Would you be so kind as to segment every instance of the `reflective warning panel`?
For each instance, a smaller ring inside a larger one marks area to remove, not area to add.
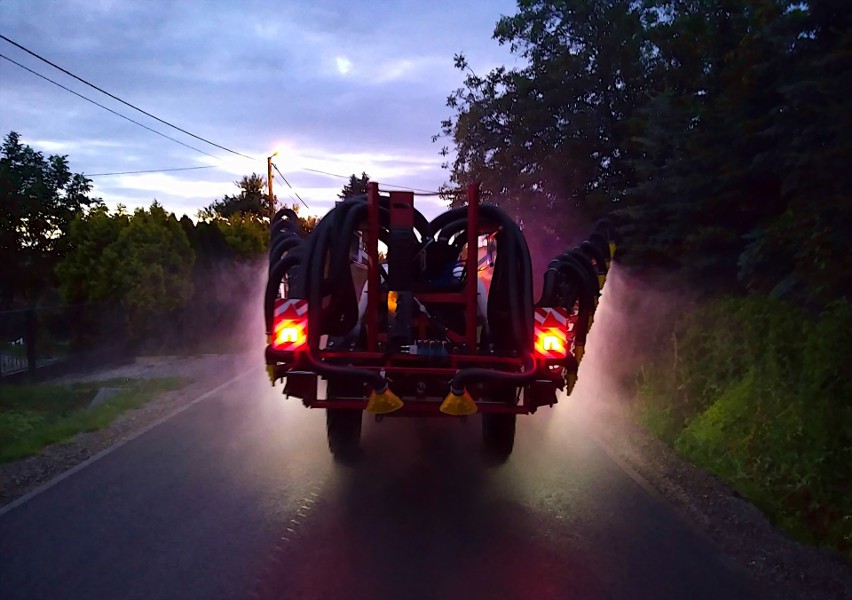
[[[288,299],[280,298],[275,300],[272,345],[275,350],[288,351],[295,351],[303,349],[307,344],[308,312],[308,301],[304,299]]]
[[[568,340],[569,322],[567,309],[561,308],[537,307],[535,311],[535,329],[534,348],[536,356],[546,359],[564,359],[568,352]]]

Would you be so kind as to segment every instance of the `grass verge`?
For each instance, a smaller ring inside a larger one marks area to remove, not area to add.
[[[99,430],[107,426],[117,417],[128,410],[140,407],[160,393],[182,387],[189,382],[186,378],[169,377],[156,379],[117,379],[61,385],[43,384],[12,386],[0,386],[0,463],[23,458],[37,453],[50,444],[67,441],[78,433]],[[97,406],[88,406],[101,387],[121,389],[115,395]]]
[[[764,512],[780,528],[803,542],[833,547],[852,561],[852,380],[848,373],[848,361],[852,351],[852,305],[842,300],[819,315],[809,314],[794,305],[764,298],[718,300],[689,310],[673,327],[670,338],[640,375],[636,409],[638,418],[647,430],[672,446],[681,456],[719,476]]]

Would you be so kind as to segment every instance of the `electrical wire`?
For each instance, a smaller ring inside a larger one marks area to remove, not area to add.
[[[434,195],[434,196],[443,194],[432,190],[427,190],[408,186],[398,185],[390,183],[382,183],[383,186],[390,187],[399,188],[405,191],[421,192],[415,195],[425,196]],[[348,180],[352,176],[343,175],[321,170],[308,168],[302,168],[298,170],[321,174],[329,176]]]
[[[296,198],[291,193],[287,192],[288,197],[295,203],[297,202]],[[278,175],[273,175],[273,180],[281,182],[282,184],[284,183]]]
[[[5,36],[0,33],[0,38],[38,59],[46,63],[69,76],[94,89],[127,106],[159,122],[198,140],[235,155],[243,157],[252,160],[256,160],[255,158],[231,149],[190,132],[156,116],[87,81],[23,46]]]
[[[25,52],[86,85],[135,110],[165,125],[210,145],[250,160],[257,160],[252,157],[211,141],[188,131],[154,115],[128,102],[69,71],[5,36],[0,33],[0,38]],[[160,132],[103,105],[23,65],[0,53],[0,57],[33,74],[109,112],[158,135],[195,151],[213,158],[217,157]],[[402,190],[411,191],[420,196],[438,196],[444,193],[384,182],[383,186],[397,188]],[[151,172],[159,172],[187,170],[210,167],[193,167],[193,168],[118,172],[112,173],[94,174],[90,176],[101,176]],[[307,204],[280,171],[277,166],[272,164],[285,184],[290,188],[301,203],[310,210]],[[312,172],[349,180],[349,176],[342,175],[316,169],[302,168],[303,171]]]
[[[0,58],[4,59],[21,68],[59,87],[64,90],[113,114],[145,129],[160,136],[200,153],[213,158],[217,157],[183,142],[147,126],[139,122],[97,102],[45,76],[0,53]]]
[[[286,184],[293,192],[296,196],[309,211],[311,209],[307,204],[284,176],[278,168],[273,162],[272,165],[275,170],[281,178]]]
[[[97,173],[85,175],[88,178],[92,177],[107,176],[131,174],[156,173],[180,171],[184,171],[204,169],[215,168],[211,165],[209,166],[201,166],[177,168],[156,169],[150,170],[123,171],[115,172]]]

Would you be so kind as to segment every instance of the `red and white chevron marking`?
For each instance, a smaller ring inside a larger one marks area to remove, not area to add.
[[[288,299],[280,298],[275,300],[274,312],[272,347],[281,351],[295,351],[303,349],[307,343],[308,309],[308,301],[303,299]]]
[[[571,325],[567,309],[546,307],[537,307],[534,314],[535,318],[535,332],[534,349],[537,356],[546,359],[561,359],[567,356],[569,344],[569,332]]]
[[[307,314],[308,308],[308,301],[304,299],[293,299],[279,298],[275,300],[274,317],[279,318],[298,319],[303,317]]]

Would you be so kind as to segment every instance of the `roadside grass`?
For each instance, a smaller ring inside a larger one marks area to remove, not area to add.
[[[848,374],[848,359],[852,350],[852,307],[842,300],[819,315],[811,315],[790,304],[763,298],[717,300],[695,308],[674,325],[671,340],[640,374],[635,415],[648,431],[673,447],[681,456],[719,476],[764,512],[775,525],[800,541],[834,548],[852,561],[852,381]]]
[[[139,407],[152,399],[159,393],[180,388],[189,383],[186,378],[168,377],[155,379],[132,379],[124,378],[64,385],[45,384],[0,386],[0,463],[11,461],[36,454],[48,445],[67,441],[78,433],[94,431],[104,428],[125,411]],[[99,405],[89,408],[89,404],[101,387],[121,389],[118,393]]]

